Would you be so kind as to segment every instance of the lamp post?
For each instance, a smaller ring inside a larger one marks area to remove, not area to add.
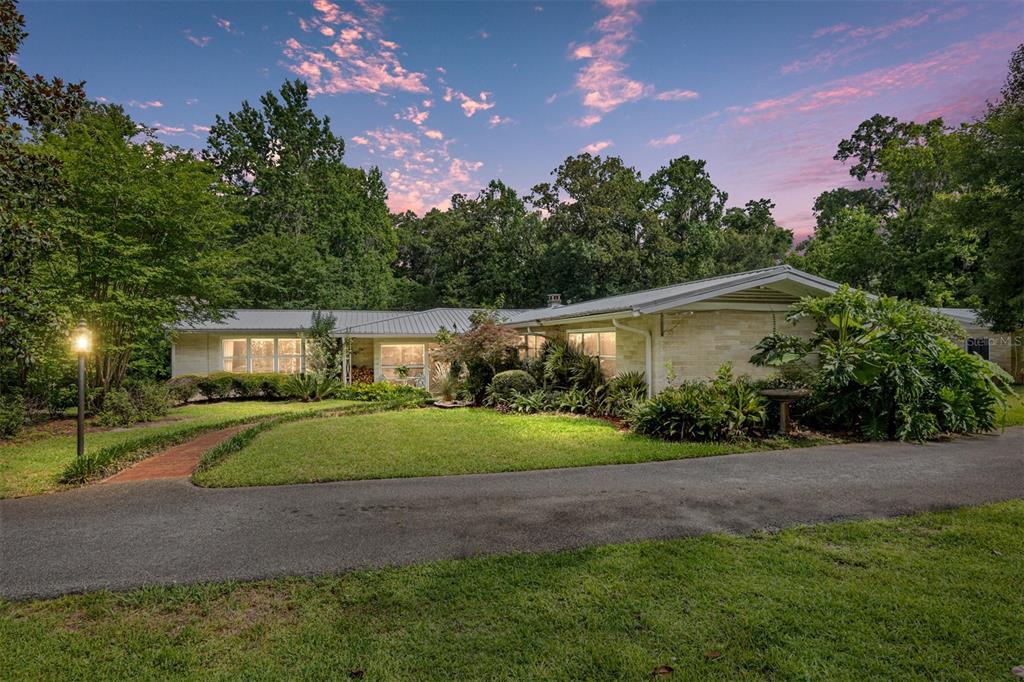
[[[78,403],[77,426],[77,455],[80,459],[84,455],[85,415],[85,357],[91,346],[90,332],[83,318],[77,325],[73,339],[73,347],[78,356]]]

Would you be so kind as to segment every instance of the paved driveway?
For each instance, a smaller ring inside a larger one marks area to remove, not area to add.
[[[200,489],[181,479],[96,486],[50,495],[0,502],[0,594],[13,599],[98,589],[330,572],[490,553],[551,550],[652,538],[668,538],[720,531],[740,532],[841,519],[879,517],[1024,497],[1024,428],[1005,433],[927,445],[859,444],[653,463],[513,473],[230,489]]]

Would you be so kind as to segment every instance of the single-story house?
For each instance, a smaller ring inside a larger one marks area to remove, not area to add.
[[[784,265],[564,305],[553,295],[547,308],[502,311],[507,325],[521,332],[523,357],[536,355],[547,337],[564,334],[598,359],[606,375],[632,370],[645,372],[649,391],[655,394],[670,383],[670,378],[702,378],[711,376],[727,360],[740,373],[761,377],[769,371],[749,364],[753,346],[775,328],[808,336],[813,328],[810,320],[793,327],[784,321],[789,306],[803,296],[827,295],[839,288],[836,283]],[[264,310],[243,309],[226,311],[223,321],[178,325],[173,330],[172,375],[230,372],[302,372],[306,366],[304,332],[310,328],[313,310]],[[437,333],[442,327],[456,333],[469,329],[472,308],[436,308],[422,312],[330,310],[337,323],[333,335],[350,343],[350,363],[345,369],[346,380],[414,380],[429,390],[442,368],[433,361]],[[972,310],[939,309],[962,324],[968,334],[965,347],[1011,371],[1011,337],[994,334],[977,323]]]

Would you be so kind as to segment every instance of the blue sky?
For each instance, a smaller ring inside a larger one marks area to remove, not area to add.
[[[852,182],[842,165],[831,160],[837,142],[874,112],[919,120],[939,115],[954,123],[973,117],[998,93],[1009,55],[1024,35],[1024,3],[745,2],[418,2],[385,3],[319,1],[286,3],[23,2],[29,35],[18,60],[26,70],[86,82],[89,97],[123,104],[137,120],[157,128],[164,142],[200,148],[215,114],[225,114],[294,76],[309,81],[315,111],[331,116],[333,130],[345,138],[349,164],[382,167],[392,208],[422,211],[444,203],[453,192],[474,192],[495,177],[523,191],[544,180],[565,157],[583,150],[619,155],[646,175],[683,153],[707,160],[714,182],[729,193],[731,206],[764,196],[775,200],[778,221],[802,234],[810,228],[812,198],[822,190]]]

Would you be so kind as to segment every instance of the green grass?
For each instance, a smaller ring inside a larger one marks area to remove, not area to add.
[[[58,479],[65,468],[75,457],[75,434],[49,436],[0,445],[0,498],[14,497],[50,491],[59,488]],[[211,424],[229,420],[307,410],[312,407],[309,403],[287,402],[239,401],[208,404],[195,404],[172,409],[166,420],[151,424],[140,424],[130,428],[86,433],[86,454],[149,434],[169,434],[192,426]],[[347,405],[352,401],[333,400],[315,404],[324,407]]]
[[[1024,664],[1024,501],[880,521],[841,523],[740,537],[723,535],[605,547],[564,553],[479,558],[327,577],[145,589],[123,594],[104,592],[37,602],[0,604],[0,668],[22,679],[345,679],[350,675],[370,680],[492,680],[649,679],[656,666],[672,666],[672,680],[863,679],[1013,679],[1010,668]]]
[[[194,481],[205,486],[248,486],[323,481],[511,471],[688,458],[792,445],[790,441],[721,444],[673,443],[625,433],[607,421],[558,415],[505,415],[485,409],[438,410],[424,409],[362,416],[352,416],[286,424],[258,435],[248,446],[209,469],[195,474]]]
[[[1024,385],[1014,386],[1015,396],[1010,398],[1009,403],[1001,421],[1000,424],[1005,423],[1006,426],[1015,426],[1024,425]]]

